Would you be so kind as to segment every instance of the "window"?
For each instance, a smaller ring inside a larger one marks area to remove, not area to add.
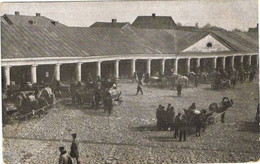
[[[211,48],[212,47],[212,43],[210,42],[208,43],[207,44],[207,48]]]

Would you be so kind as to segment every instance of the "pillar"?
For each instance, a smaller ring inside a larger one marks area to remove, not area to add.
[[[226,57],[223,57],[222,60],[222,68],[225,69],[226,68],[225,63],[226,65]]]
[[[230,63],[231,61],[230,65],[231,63],[231,68],[234,69],[234,58],[236,57],[232,56],[231,55]]]
[[[56,64],[55,67],[55,80],[60,81],[60,65],[62,64]]]
[[[252,59],[251,61],[252,56],[250,54],[248,57],[248,65],[250,65],[251,67],[252,63]]]
[[[5,87],[9,85],[10,85],[10,66],[5,66],[4,69],[4,75],[6,80]]]
[[[133,76],[136,71],[136,59],[132,59],[131,62],[131,76]]]
[[[200,58],[197,58],[196,62],[196,66],[197,68],[200,67]]]
[[[213,69],[216,69],[217,65],[217,58],[215,58],[217,57],[213,58]]]
[[[174,62],[174,73],[178,73],[178,60],[180,59],[176,58]]]
[[[146,72],[147,73],[150,75],[151,75],[151,59],[147,59],[147,63]]]
[[[115,63],[115,78],[118,79],[119,79],[119,60],[116,60]]]
[[[257,54],[256,56],[256,66],[258,66],[259,62],[259,58]]]
[[[37,83],[37,65],[32,65],[31,68],[31,83]]]
[[[240,64],[244,63],[243,62],[243,60],[244,56],[240,56]]]
[[[98,75],[101,79],[101,61],[98,61],[97,64],[97,77]]]
[[[77,63],[76,66],[76,81],[81,81],[81,67],[82,63]]]
[[[161,62],[161,74],[164,75],[165,71],[165,59],[162,59]]]
[[[190,72],[190,64],[191,58],[188,58],[187,61],[187,74],[191,73]]]

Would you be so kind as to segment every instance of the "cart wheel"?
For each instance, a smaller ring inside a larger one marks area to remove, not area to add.
[[[213,124],[214,122],[214,118],[213,117],[209,117],[207,121],[209,125],[210,124]]]
[[[10,116],[11,120],[18,119],[21,114],[19,112],[15,112]]]

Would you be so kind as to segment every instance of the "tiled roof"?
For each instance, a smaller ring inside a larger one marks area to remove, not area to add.
[[[132,24],[132,26],[137,28],[154,29],[175,29],[176,25],[176,24],[172,18],[173,17],[167,16],[138,16]]]
[[[176,54],[187,48],[206,36],[211,32],[196,31],[189,31],[171,30],[159,29],[117,28],[98,28],[78,27],[56,26],[44,26],[17,24],[9,25],[9,23],[1,21],[2,26],[1,30],[2,38],[1,38],[2,54],[1,59],[23,58],[46,57],[82,57],[93,56],[116,55],[126,55],[151,54],[155,55],[168,54]],[[234,51],[243,52],[258,52],[258,37],[256,37],[250,33],[214,31],[212,35],[217,39],[226,45],[230,46]]]
[[[116,23],[106,22],[96,22],[89,27],[92,27],[107,28],[122,28],[128,25],[131,25],[127,22]]]
[[[1,21],[5,24],[14,25],[31,25],[30,21],[34,21],[35,24],[32,25],[41,26],[54,26],[54,22],[55,24],[55,26],[65,26],[65,25],[58,22],[45,17],[46,16],[35,16],[17,15],[8,15],[6,14],[1,17]]]

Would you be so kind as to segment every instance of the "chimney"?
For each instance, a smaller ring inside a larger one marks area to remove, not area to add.
[[[154,13],[152,13],[152,17],[155,18],[156,14]]]
[[[15,11],[15,15],[20,15],[19,12],[20,11]]]
[[[117,19],[112,19],[112,23],[116,23],[117,21]]]
[[[35,20],[29,20],[29,23],[33,25],[36,24]]]
[[[41,14],[40,13],[36,13],[36,16],[41,16]]]
[[[59,22],[57,21],[51,21],[52,24],[56,26],[56,24],[57,26]]]

